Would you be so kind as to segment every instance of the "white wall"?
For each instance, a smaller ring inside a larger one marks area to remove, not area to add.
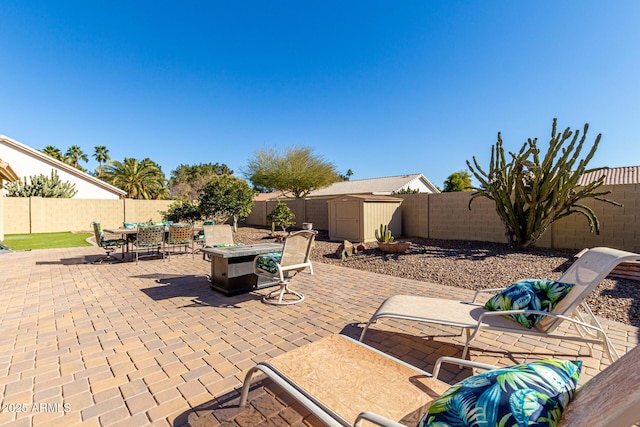
[[[100,186],[85,178],[55,167],[55,160],[50,163],[32,156],[11,146],[6,145],[0,141],[0,158],[10,164],[12,168],[21,180],[26,177],[28,182],[28,178],[34,175],[44,174],[50,176],[51,172],[54,168],[57,170],[59,178],[63,181],[68,181],[75,184],[75,189],[77,193],[73,198],[86,199],[118,199],[119,195]],[[6,194],[5,189],[2,193]]]

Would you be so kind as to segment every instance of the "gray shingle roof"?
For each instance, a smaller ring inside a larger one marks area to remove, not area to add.
[[[388,194],[401,189],[407,185],[411,188],[418,188],[418,181],[420,181],[434,192],[438,192],[437,188],[422,174],[410,174],[405,175],[355,180],[337,182],[327,187],[312,192],[308,197],[316,197],[335,196],[347,194]],[[411,187],[411,183],[415,183],[414,187]]]

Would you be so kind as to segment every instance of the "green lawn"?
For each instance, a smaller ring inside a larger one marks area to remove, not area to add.
[[[92,246],[86,241],[93,233],[83,233],[58,232],[54,233],[15,234],[5,234],[4,245],[14,250],[48,249],[51,248],[64,248],[86,246]]]

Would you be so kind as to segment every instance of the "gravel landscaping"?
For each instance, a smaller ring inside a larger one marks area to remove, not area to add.
[[[327,232],[319,232],[312,253],[312,260],[336,265],[394,276],[470,289],[504,287],[519,279],[526,278],[557,279],[570,264],[570,260],[579,251],[538,248],[525,252],[515,251],[503,244],[483,242],[438,240],[415,238],[401,239],[412,243],[409,251],[402,254],[386,254],[379,250],[375,243],[369,244],[367,249],[343,261],[335,253],[341,242],[329,242]],[[601,317],[631,325],[640,327],[640,283],[636,281],[607,278],[587,300],[595,314]],[[269,234],[270,230],[250,227],[241,227],[235,237],[238,243],[270,242],[274,240]]]

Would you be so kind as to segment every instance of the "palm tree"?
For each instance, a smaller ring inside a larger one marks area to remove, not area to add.
[[[60,149],[52,145],[47,145],[40,151],[55,159],[60,161],[64,161],[64,158]]]
[[[110,158],[108,153],[109,151],[105,146],[101,145],[94,147],[95,150],[93,156],[99,164],[97,171],[97,177],[101,176],[103,171],[103,163],[109,162]]]
[[[74,166],[75,168],[82,169],[79,165],[79,161],[82,160],[86,162],[88,159],[87,155],[84,153],[80,147],[76,145],[72,145],[65,154],[65,156],[68,160],[70,164]]]
[[[132,158],[125,158],[123,162],[117,161],[110,162],[107,166],[106,173],[107,180],[113,185],[127,192],[127,197],[135,199],[156,199],[164,197],[168,192],[165,185],[166,179],[160,167],[154,162],[147,158],[140,162],[136,159]]]

